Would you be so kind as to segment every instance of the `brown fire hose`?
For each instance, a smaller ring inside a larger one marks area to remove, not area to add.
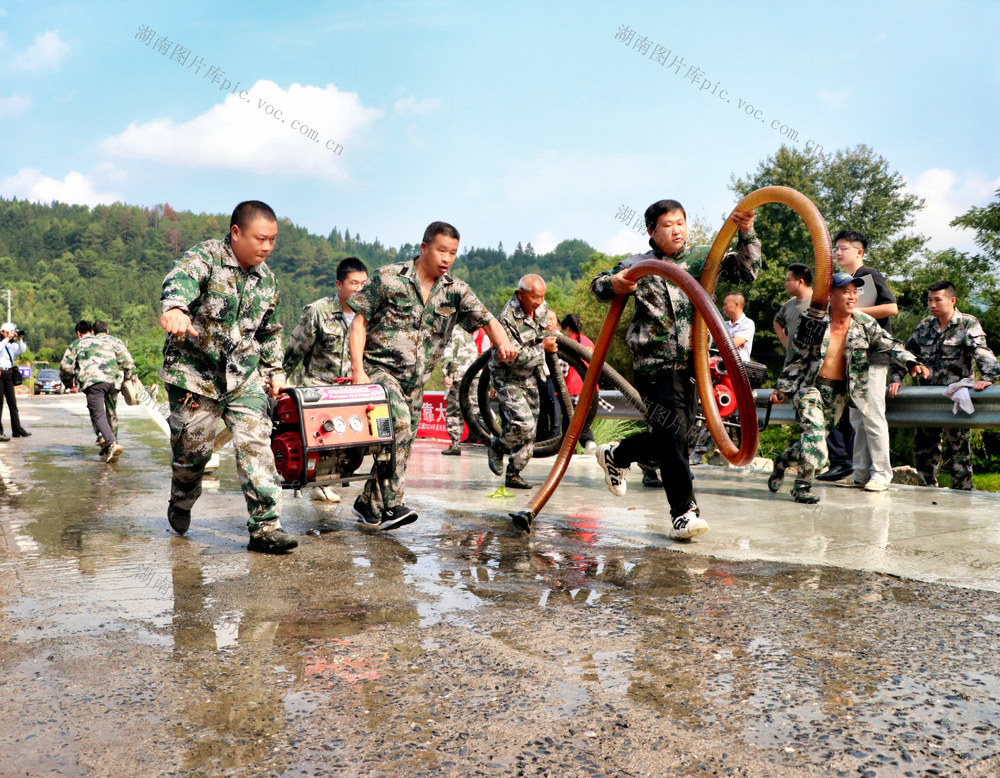
[[[708,427],[721,453],[734,464],[747,465],[756,454],[759,438],[753,395],[743,364],[711,296],[720,272],[724,253],[737,229],[735,222],[728,218],[711,248],[703,268],[700,284],[676,265],[658,260],[644,260],[632,266],[625,275],[626,280],[633,282],[646,275],[659,275],[676,284],[689,297],[696,311],[692,335],[692,343],[697,387]],[[810,230],[816,260],[814,294],[810,307],[800,318],[795,341],[803,344],[818,343],[823,337],[832,270],[832,256],[828,230],[814,203],[797,191],[788,187],[772,186],[758,189],[741,200],[734,210],[749,211],[768,203],[776,202],[790,206],[802,216]],[[564,474],[585,423],[586,409],[597,389],[598,377],[628,296],[623,294],[613,298],[593,351],[593,357],[587,371],[577,407],[551,471],[524,511],[510,514],[516,528],[528,532],[534,519],[547,502]],[[732,377],[740,419],[742,444],[739,448],[734,445],[724,427],[712,393],[706,326],[719,349],[727,370]]]

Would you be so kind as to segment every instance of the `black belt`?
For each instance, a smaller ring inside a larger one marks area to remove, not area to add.
[[[831,379],[823,377],[819,377],[817,383],[835,390],[845,389],[847,383],[846,379]]]

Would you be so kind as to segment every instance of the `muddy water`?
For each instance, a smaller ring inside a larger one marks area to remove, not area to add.
[[[162,436],[139,416],[122,421],[126,455],[114,469],[97,461],[79,398],[46,398],[30,407],[34,436],[0,452],[8,476],[0,512],[0,774],[100,775],[200,774],[375,775],[1000,775],[1000,598],[996,595],[820,566],[724,561],[652,547],[602,525],[599,510],[551,517],[527,538],[510,533],[502,504],[458,508],[433,489],[413,495],[422,519],[393,535],[361,533],[347,514],[357,486],[344,491],[344,503],[332,506],[286,496],[284,524],[303,538],[296,553],[278,559],[246,552],[245,511],[228,455],[197,506],[190,536],[174,538],[163,519],[168,457]],[[434,449],[415,460],[421,484],[439,476]]]

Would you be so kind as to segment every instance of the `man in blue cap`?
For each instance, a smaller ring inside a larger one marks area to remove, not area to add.
[[[822,343],[805,348],[793,342],[788,360],[770,398],[773,403],[783,403],[787,395],[793,395],[797,420],[802,430],[801,438],[774,460],[774,471],[767,484],[772,493],[779,491],[786,467],[794,461],[798,462],[798,471],[792,493],[796,502],[813,505],[821,500],[811,489],[815,473],[827,460],[826,434],[837,423],[849,403],[863,415],[868,407],[868,374],[873,356],[880,355],[905,368],[912,375],[929,376],[928,369],[897,340],[884,331],[874,318],[857,310],[858,291],[865,283],[865,279],[840,272],[832,278],[830,298],[830,321]]]

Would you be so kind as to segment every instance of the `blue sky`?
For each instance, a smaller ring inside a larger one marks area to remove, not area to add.
[[[643,249],[644,239],[615,218],[623,205],[639,211],[656,198],[674,197],[717,230],[735,203],[729,177],[751,172],[795,132],[799,149],[809,140],[829,152],[865,143],[880,153],[928,203],[917,224],[935,248],[973,249],[970,233],[946,225],[972,205],[986,205],[1000,184],[1000,58],[1000,2],[660,3],[516,2],[154,3],[0,3],[0,196],[87,203],[113,202],[227,213],[241,199],[264,199],[281,215],[323,236],[336,226],[392,246],[418,241],[427,222],[440,219],[456,224],[466,245],[514,247],[519,240],[546,252],[562,239],[579,237],[612,254]]]

